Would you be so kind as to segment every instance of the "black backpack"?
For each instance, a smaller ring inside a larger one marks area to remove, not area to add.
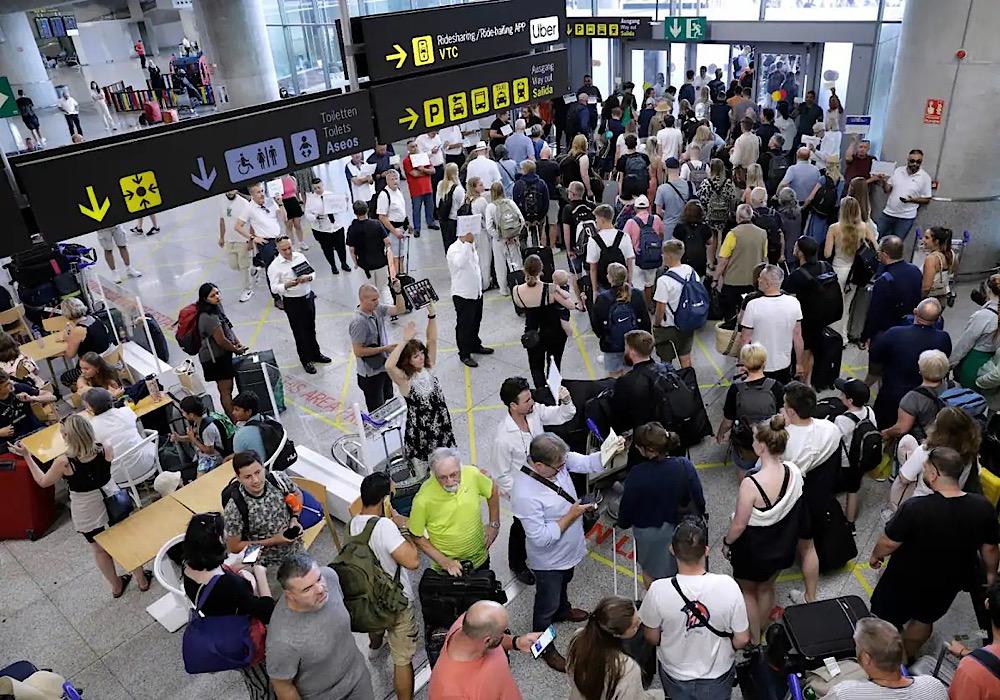
[[[783,180],[787,171],[790,166],[789,156],[784,153],[779,154],[773,154],[768,163],[768,170],[765,174],[766,180],[766,186],[770,195],[774,196],[778,186]]]
[[[746,382],[736,382],[736,415],[732,430],[732,440],[739,447],[748,448],[752,445],[753,437],[753,426],[768,419],[777,413],[778,408],[773,391],[776,380],[768,378],[759,384],[750,384]]]
[[[861,242],[855,255],[853,263],[847,279],[847,283],[856,287],[863,287],[869,283],[875,275],[879,266],[878,257],[878,253],[867,239]]]
[[[842,414],[853,422],[855,426],[848,452],[848,463],[852,469],[859,469],[863,472],[868,472],[878,467],[882,460],[883,448],[882,436],[874,422],[874,417],[872,411],[868,409],[863,419],[848,411]]]
[[[806,308],[809,317],[824,326],[837,322],[843,317],[843,294],[836,273],[828,262],[820,262],[822,271],[818,276],[813,276],[803,267],[799,269],[808,281],[812,282],[813,288],[798,295],[800,304],[803,308],[803,317],[807,317]]]
[[[625,155],[624,179],[630,180],[634,191],[641,194],[647,190],[649,185],[649,165],[645,155],[638,153]]]
[[[608,280],[607,273],[609,265],[617,262],[625,266],[626,262],[624,254],[619,247],[625,234],[621,230],[617,231],[613,242],[610,246],[606,244],[600,234],[595,235],[593,239],[601,251],[599,257],[597,264],[597,278],[599,284],[608,285]]]
[[[234,502],[242,520],[241,540],[248,541],[250,536],[249,527],[249,511],[245,496],[238,479],[234,477],[222,491],[222,502],[223,512],[230,499]],[[266,476],[267,482],[277,488],[284,494],[293,493],[295,488],[293,483],[286,476],[267,471]]]
[[[836,215],[838,208],[838,199],[837,184],[830,178],[825,176],[816,195],[812,201],[810,207],[813,214],[829,221],[833,220]]]
[[[522,213],[526,221],[534,223],[544,221],[547,215],[549,202],[542,192],[543,181],[539,179],[532,182],[525,183],[525,190],[523,196],[523,209]]]
[[[282,446],[282,440],[287,434],[282,424],[275,420],[258,414],[247,421],[247,425],[252,425],[258,427],[267,455],[262,457],[267,461],[271,461],[270,469],[282,472],[297,461],[297,453],[294,442],[288,436]]]
[[[467,216],[472,214],[472,204],[471,200],[466,200],[459,208],[457,212],[457,216]]]
[[[686,446],[690,445],[699,431],[695,425],[704,409],[700,397],[670,365],[654,363],[652,372],[641,371],[652,381],[655,396],[660,400],[654,412],[656,419],[668,430],[678,433],[682,439],[682,443]]]
[[[769,207],[754,208],[752,223],[765,231],[767,236],[767,252],[768,262],[776,265],[782,256],[782,232],[777,213]]]

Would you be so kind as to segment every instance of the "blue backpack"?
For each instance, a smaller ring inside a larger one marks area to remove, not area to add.
[[[636,315],[630,303],[617,301],[612,290],[601,292],[612,299],[608,317],[609,352],[624,352],[625,346],[625,335],[630,331],[638,329],[638,323]]]
[[[636,263],[639,268],[645,270],[652,270],[661,267],[663,259],[662,250],[662,237],[654,230],[654,215],[649,213],[647,221],[643,222],[637,215],[630,219],[639,227],[638,249],[636,253]]]
[[[665,274],[682,285],[681,295],[676,309],[671,308],[674,318],[674,326],[683,332],[693,332],[704,326],[708,318],[710,302],[710,298],[706,289],[699,279],[697,274],[693,269],[690,276],[686,281],[674,272],[667,270]]]

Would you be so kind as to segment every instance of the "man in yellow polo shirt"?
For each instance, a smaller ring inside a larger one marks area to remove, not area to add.
[[[429,467],[433,477],[425,481],[414,498],[409,521],[409,530],[416,539],[417,546],[433,561],[435,569],[447,571],[452,576],[462,576],[462,561],[469,561],[477,569],[488,567],[488,550],[496,538],[499,530],[499,494],[490,479],[473,466],[462,466],[457,450],[441,447],[430,454]],[[481,513],[481,501],[486,498],[490,521],[484,529]]]

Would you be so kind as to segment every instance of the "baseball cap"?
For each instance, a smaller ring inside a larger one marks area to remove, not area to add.
[[[675,170],[680,168],[680,164],[677,158],[671,157],[666,160],[664,164],[667,169],[675,169]]]
[[[840,391],[857,406],[866,405],[870,399],[870,389],[864,382],[858,379],[845,379],[839,378],[834,381],[835,388]]]
[[[646,195],[640,195],[635,198],[633,205],[635,209],[648,209],[650,204]]]

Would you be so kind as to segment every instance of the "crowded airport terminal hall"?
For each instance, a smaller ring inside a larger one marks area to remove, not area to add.
[[[5,700],[1000,700],[1000,140],[986,122],[1000,113],[1000,0],[0,0],[0,683]]]

